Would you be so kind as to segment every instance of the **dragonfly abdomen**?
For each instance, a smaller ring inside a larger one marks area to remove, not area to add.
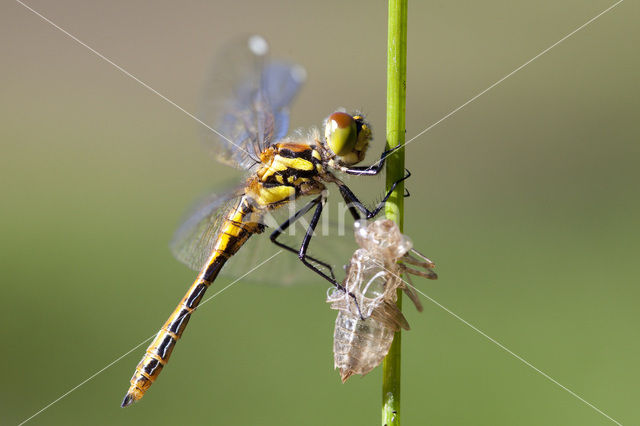
[[[227,260],[237,252],[252,234],[262,231],[262,225],[252,222],[243,222],[244,218],[253,211],[251,204],[244,196],[229,212],[220,230],[212,254],[196,279],[149,346],[137,367],[130,381],[130,387],[122,403],[125,407],[142,398],[147,390],[154,382],[169,359],[175,345],[182,335],[192,314],[200,303],[207,289],[215,279]]]
[[[175,345],[180,338],[193,312],[198,305],[211,282],[199,278],[192,285],[179,304],[170,316],[147,349],[145,354],[137,366],[130,382],[130,387],[122,403],[123,408],[140,399],[156,379],[168,361]]]

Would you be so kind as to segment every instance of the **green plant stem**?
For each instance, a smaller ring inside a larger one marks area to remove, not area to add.
[[[390,149],[403,144],[405,139],[406,79],[407,14],[408,0],[389,0],[388,13],[387,93],[386,139]],[[390,350],[383,363],[382,408],[382,425],[395,426],[400,425],[401,355],[401,333],[397,331]],[[385,211],[386,217],[396,222],[402,231],[403,226],[404,184],[400,183],[396,188],[386,204]],[[386,185],[387,189],[404,175],[404,149],[403,147],[389,157],[386,164]],[[402,302],[401,292],[398,290],[398,305],[401,309]]]

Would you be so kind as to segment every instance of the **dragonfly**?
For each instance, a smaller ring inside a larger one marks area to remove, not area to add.
[[[356,221],[354,225],[355,238],[360,248],[355,251],[351,259],[342,288],[335,287],[328,293],[327,302],[331,304],[331,308],[338,310],[334,332],[334,366],[339,369],[343,384],[353,374],[365,375],[379,365],[387,354],[396,332],[402,329],[409,330],[409,323],[396,305],[398,288],[403,290],[421,313],[423,309],[410,280],[410,274],[437,280],[437,274],[433,271],[434,263],[413,248],[411,240],[400,232],[396,223],[388,219],[380,219],[369,223],[363,220]],[[407,265],[419,266],[422,270],[413,268]],[[408,279],[409,285],[402,279],[403,275]],[[356,295],[354,301],[350,294]]]
[[[324,134],[314,128],[306,134],[299,133],[288,137],[289,106],[305,79],[304,68],[296,64],[269,58],[267,41],[260,36],[252,36],[232,45],[219,54],[212,71],[215,81],[206,90],[203,122],[217,134],[212,145],[219,161],[243,170],[246,177],[230,191],[212,198],[178,229],[171,244],[174,255],[181,261],[199,272],[195,280],[155,337],[136,368],[121,406],[126,407],[143,397],[167,363],[191,316],[227,261],[238,252],[251,236],[265,232],[266,227],[264,217],[300,198],[311,197],[310,201],[272,231],[269,239],[283,250],[295,253],[303,264],[339,289],[343,287],[335,278],[331,265],[308,254],[308,249],[327,199],[327,184],[335,184],[354,219],[376,217],[395,187],[388,191],[377,206],[371,210],[361,203],[350,188],[338,177],[337,173],[364,176],[377,175],[383,168],[386,159],[395,150],[385,150],[378,161],[370,166],[355,166],[364,159],[372,137],[371,126],[362,115],[338,111],[332,112],[324,122]],[[313,213],[299,247],[288,244],[280,238],[285,231],[311,210]],[[410,176],[408,172],[396,184]]]

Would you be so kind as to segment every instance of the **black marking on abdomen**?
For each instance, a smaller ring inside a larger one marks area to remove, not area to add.
[[[214,281],[221,269],[224,265],[228,259],[228,256],[234,254],[226,252],[219,255],[211,265],[210,264],[202,277],[203,280],[209,282],[209,283]],[[232,243],[230,240],[230,244],[227,247],[227,249],[231,247]]]
[[[163,365],[160,361],[155,358],[151,358],[146,364],[144,367],[143,371],[151,377],[154,378],[159,374],[163,367]]]
[[[204,283],[199,283],[196,287],[186,300],[184,305],[189,308],[193,309],[198,306],[204,294],[208,287],[208,285]]]
[[[191,311],[185,308],[181,308],[180,312],[167,328],[167,332],[168,331],[174,334],[180,338],[184,330],[189,321],[191,315]]]
[[[166,334],[161,342],[158,346],[156,350],[156,355],[166,362],[170,356],[173,349],[177,341],[170,335]]]

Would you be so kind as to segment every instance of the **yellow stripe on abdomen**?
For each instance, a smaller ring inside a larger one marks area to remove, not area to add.
[[[229,213],[221,226],[215,246],[207,262],[196,279],[149,346],[137,367],[131,380],[129,389],[122,403],[123,408],[143,397],[148,388],[152,385],[168,361],[175,345],[182,335],[192,314],[200,303],[207,289],[215,279],[227,260],[237,252],[251,235],[261,230],[260,225],[256,223],[243,223],[244,218],[253,211],[251,205],[244,196]]]

